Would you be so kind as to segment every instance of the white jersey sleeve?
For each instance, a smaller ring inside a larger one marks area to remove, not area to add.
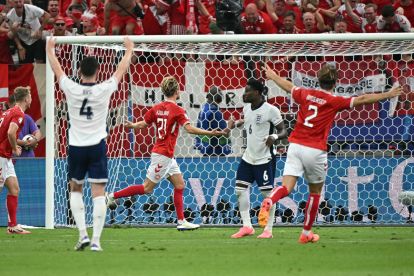
[[[60,78],[60,87],[65,94],[67,102],[70,123],[69,136],[69,145],[76,146],[89,146],[98,144],[103,139],[107,137],[106,126],[109,104],[112,93],[116,91],[118,86],[117,78],[113,77],[99,84],[87,85],[82,85],[70,80],[66,75]]]
[[[242,158],[248,163],[254,165],[259,165],[267,163],[271,160],[272,157],[270,148],[265,145],[268,135],[274,133],[274,127],[283,121],[280,110],[274,106],[268,103],[264,103],[261,107],[253,111],[250,104],[246,105],[243,110],[244,112],[244,125],[247,135],[247,146]]]

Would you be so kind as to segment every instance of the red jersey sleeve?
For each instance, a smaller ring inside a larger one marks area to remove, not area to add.
[[[343,109],[348,109],[352,108],[352,105],[354,97],[350,97],[348,98],[340,96],[333,96],[331,99],[331,104],[334,109],[338,111],[345,110]]]
[[[145,113],[144,117],[144,121],[149,125],[153,124],[155,121],[155,113],[154,108],[151,108],[150,110]]]
[[[302,89],[300,87],[296,87],[296,86],[292,88],[291,92],[293,100],[298,104],[302,104],[303,102],[303,96]]]
[[[19,128],[23,126],[24,116],[24,114],[22,113],[13,113],[12,117],[10,121],[11,124],[12,122],[18,125]]]
[[[178,114],[177,117],[177,122],[178,122],[180,126],[184,126],[185,124],[189,123],[189,120],[186,114],[185,110],[184,110],[181,108],[179,108],[177,113]]]

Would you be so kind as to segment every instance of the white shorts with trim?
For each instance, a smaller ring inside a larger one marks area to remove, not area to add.
[[[175,159],[174,158],[170,158],[156,153],[152,153],[151,156],[151,163],[147,171],[147,173],[146,177],[155,183],[159,183],[163,178],[167,178],[175,174],[181,174],[181,172],[177,163]]]
[[[0,157],[0,188],[2,188],[4,186],[6,179],[13,176],[16,177],[15,168],[14,170],[14,165],[11,159]]]
[[[327,164],[327,152],[319,149],[312,148],[294,143],[290,143],[287,153],[287,158],[284,169],[283,176],[288,175],[300,177],[304,174],[305,180],[309,183],[319,183],[324,182],[326,178]]]

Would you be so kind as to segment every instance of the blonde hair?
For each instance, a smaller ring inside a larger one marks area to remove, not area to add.
[[[167,97],[171,97],[172,96],[178,91],[179,87],[178,81],[172,76],[167,76],[169,77],[165,77],[161,83],[161,90],[163,94]]]
[[[31,90],[30,86],[24,87],[19,86],[14,89],[14,93],[13,94],[9,96],[9,101],[11,105],[13,105],[18,102],[21,102],[31,93],[30,88]]]
[[[335,86],[338,76],[338,74],[336,68],[332,65],[328,64],[324,64],[320,70],[319,70],[317,75],[320,87],[323,89],[327,90],[331,90]]]

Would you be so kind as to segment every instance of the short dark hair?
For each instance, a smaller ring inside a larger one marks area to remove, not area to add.
[[[81,61],[80,68],[81,74],[86,77],[92,77],[96,72],[98,68],[98,64],[99,65],[97,60],[95,57],[89,56],[90,57],[86,57]]]
[[[294,21],[296,19],[296,15],[292,10],[288,10],[284,15],[284,17],[288,17],[289,16],[293,17]]]
[[[320,87],[325,90],[329,90],[333,89],[336,83],[338,76],[337,70],[336,69],[333,65],[329,64],[324,64],[320,70],[318,71],[317,75]]]
[[[381,15],[384,17],[391,17],[395,15],[394,9],[393,6],[389,5],[387,5],[383,7],[381,11]]]
[[[261,94],[264,96],[267,95],[268,90],[266,86],[261,82],[255,79],[250,79],[249,81],[248,79],[247,85],[256,90]]]

